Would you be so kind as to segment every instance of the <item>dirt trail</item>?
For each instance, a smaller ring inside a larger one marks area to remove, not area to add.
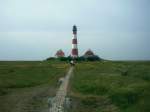
[[[69,80],[71,76],[73,71],[73,67],[71,67],[68,72],[64,79],[57,92],[55,97],[53,98],[51,107],[49,108],[49,112],[64,112],[64,108],[63,105],[64,107],[65,98],[67,94],[67,90],[69,82]]]

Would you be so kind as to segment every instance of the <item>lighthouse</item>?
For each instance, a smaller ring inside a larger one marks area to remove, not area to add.
[[[72,29],[73,33],[72,44],[72,53],[71,53],[73,58],[77,58],[78,56],[78,52],[77,39],[77,28],[75,24],[73,27],[73,31]]]

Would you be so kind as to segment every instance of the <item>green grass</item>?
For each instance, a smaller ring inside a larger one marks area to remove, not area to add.
[[[26,62],[21,62],[17,61],[11,62],[2,62],[1,60],[0,65],[0,95],[2,95],[6,94],[8,89],[15,88],[20,88],[31,87],[43,84],[53,84],[57,82],[58,77],[62,76],[65,74],[68,67],[68,65],[62,62],[56,61],[46,61],[40,62],[36,61]]]
[[[71,91],[70,95],[74,100],[74,102],[77,102],[75,107],[74,107],[73,111],[78,112],[132,112],[149,112],[150,110],[150,62],[119,62],[104,61],[106,62],[88,62],[80,63],[76,66],[74,74],[74,77],[72,78],[71,87]]]
[[[47,99],[54,96],[58,87],[58,83],[57,83],[59,78],[65,75],[68,69],[68,64],[64,62],[61,62],[56,60],[52,60],[50,61],[16,61],[12,62],[6,61],[1,61],[0,64],[0,112],[37,112],[41,111],[41,112],[45,111],[48,112],[48,110]]]
[[[73,108],[70,112],[149,112],[150,110],[150,62],[116,62],[106,61],[104,62],[86,62],[78,63],[75,68],[73,76],[71,80],[70,96],[72,97],[73,101]],[[33,112],[37,108],[38,111],[39,109],[36,103],[44,102],[45,105],[46,100],[50,93],[54,93],[51,87],[50,91],[48,88],[53,85],[56,89],[56,83],[59,77],[64,76],[68,68],[68,64],[63,62],[55,61],[34,61],[32,62],[0,62],[0,100],[1,104],[0,107],[0,111],[4,112],[8,111],[9,112],[22,112],[31,111],[28,106],[32,102],[36,108],[33,107]],[[20,103],[24,105],[17,111],[12,109],[15,105],[19,105]],[[29,100],[26,101],[21,101],[22,98]],[[41,98],[39,101],[37,101],[37,98]],[[27,108],[27,110],[21,109],[23,108]],[[18,98],[15,98],[17,94]],[[19,102],[18,104],[15,102]],[[9,110],[8,107],[9,104]]]

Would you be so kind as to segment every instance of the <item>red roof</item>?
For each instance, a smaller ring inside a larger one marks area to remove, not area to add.
[[[62,50],[58,50],[55,55],[55,56],[60,57],[64,57],[65,55],[63,51]]]
[[[85,56],[94,56],[94,55],[93,51],[89,50],[87,50],[84,55]]]

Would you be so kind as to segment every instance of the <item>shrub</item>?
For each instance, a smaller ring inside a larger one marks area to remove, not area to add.
[[[57,58],[53,57],[50,57],[46,59],[47,61],[51,60],[55,60]]]
[[[68,58],[66,57],[59,57],[58,59],[61,61],[68,61]]]
[[[100,59],[100,57],[96,55],[88,57],[85,57],[85,60],[90,61],[99,61]]]
[[[54,57],[50,57],[46,59],[47,61],[52,60],[56,60],[65,61],[69,61],[74,60],[79,62],[82,61],[98,61],[102,59],[98,56],[96,55],[93,56],[87,57],[82,56],[75,58],[70,57],[72,56],[64,57],[60,57],[56,58]]]

